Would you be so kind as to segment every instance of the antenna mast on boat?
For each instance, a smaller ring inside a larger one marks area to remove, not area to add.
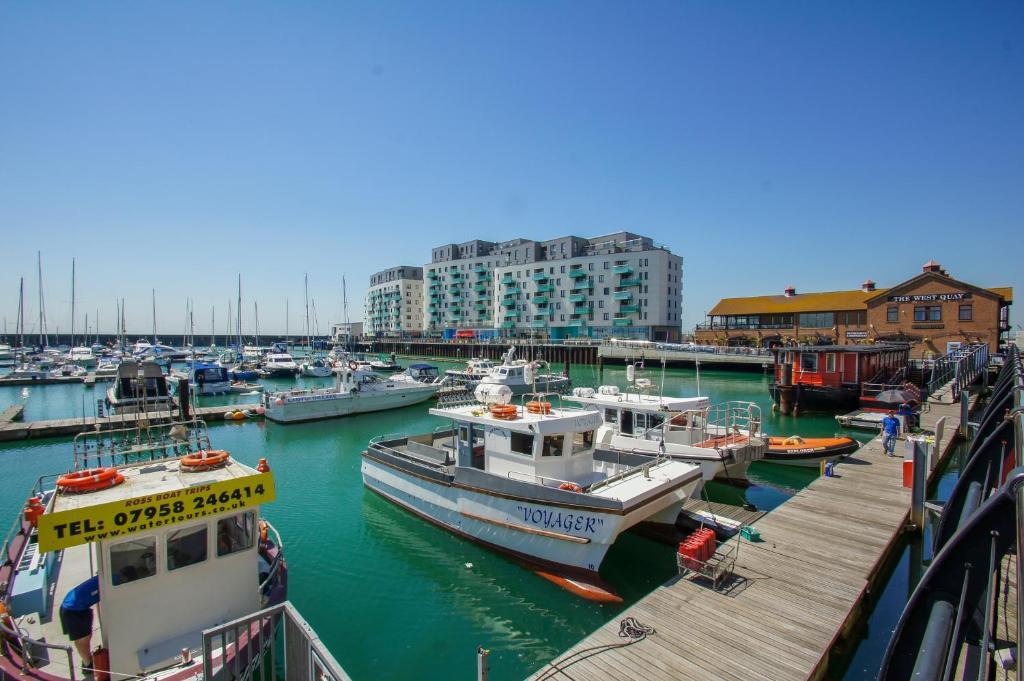
[[[344,273],[342,282],[343,288],[343,317],[344,327],[346,330],[346,349],[352,350],[351,335],[351,326],[349,322],[346,277]]]

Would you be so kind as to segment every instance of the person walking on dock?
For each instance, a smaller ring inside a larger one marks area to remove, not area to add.
[[[894,455],[896,441],[900,431],[900,421],[896,417],[894,412],[890,410],[882,422],[883,447],[887,456],[896,456]]]

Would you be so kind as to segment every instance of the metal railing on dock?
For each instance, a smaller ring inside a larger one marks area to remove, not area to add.
[[[973,383],[989,364],[989,349],[987,344],[969,346],[952,351],[946,355],[935,360],[931,367],[929,380],[926,385],[926,396],[933,394],[943,386],[951,382],[952,400],[957,401],[962,390]]]
[[[317,634],[290,602],[280,604],[203,631],[203,679],[214,679],[217,668],[228,673],[222,673],[220,677],[242,680],[272,681],[282,678],[292,681],[349,681],[349,677],[324,645]]]

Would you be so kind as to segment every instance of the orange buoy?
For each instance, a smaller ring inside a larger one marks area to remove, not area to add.
[[[41,503],[38,497],[30,497],[27,501],[24,510],[24,517],[25,521],[29,522],[33,527],[37,526],[38,518],[44,514],[45,508]]]
[[[257,471],[263,473],[271,471],[269,465],[267,462],[266,458],[260,458],[258,464],[256,468]]]
[[[56,483],[59,491],[69,493],[78,493],[102,490],[119,484],[125,480],[114,467],[88,469],[67,474],[58,478]]]
[[[207,470],[221,466],[227,463],[229,459],[229,453],[223,450],[200,450],[199,452],[183,456],[179,459],[180,469],[186,471],[198,471]]]
[[[265,544],[268,542],[269,532],[269,523],[265,520],[261,519],[258,524],[259,528],[259,536],[261,544]]]
[[[579,493],[583,493],[583,488],[579,485],[574,483],[568,482],[560,484],[559,489]]]
[[[526,404],[527,409],[530,413],[541,414],[549,414],[551,411],[551,402],[531,401]]]

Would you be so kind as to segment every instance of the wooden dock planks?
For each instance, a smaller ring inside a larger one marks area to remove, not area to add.
[[[688,579],[673,578],[534,674],[531,679],[693,679],[814,679],[823,676],[831,647],[854,622],[863,598],[909,519],[910,490],[902,487],[902,447],[897,450],[898,458],[885,457],[880,438],[875,438],[835,468],[836,477],[820,478],[756,522],[763,542],[741,544],[734,579],[719,593]],[[959,425],[958,405],[933,404],[922,417],[922,427],[931,428],[945,415],[947,434]],[[631,616],[657,631],[640,642],[624,646],[618,634],[620,620]]]

